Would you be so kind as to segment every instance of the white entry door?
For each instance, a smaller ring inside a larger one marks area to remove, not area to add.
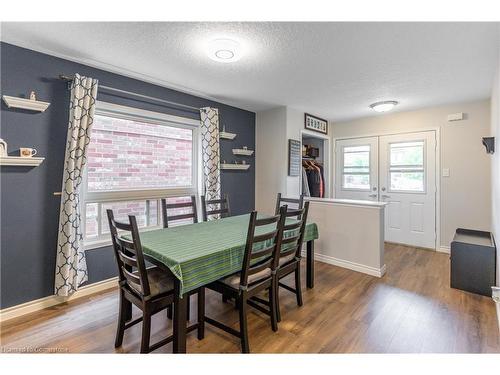
[[[334,182],[336,193],[336,197],[340,199],[371,200],[378,201],[378,137],[371,137],[369,138],[363,138],[339,140],[336,143],[336,174],[338,181]]]
[[[385,213],[385,237],[387,241],[428,248],[435,248],[436,238],[436,220],[435,216],[436,196],[436,140],[434,131],[386,136],[381,136],[379,140],[380,154],[379,164],[380,172],[380,201],[387,202]]]
[[[345,199],[375,200],[388,203],[385,210],[385,237],[386,241],[428,248],[436,248],[436,135],[435,131],[422,132],[364,138],[337,140],[336,145],[336,177],[335,186],[336,198]]]

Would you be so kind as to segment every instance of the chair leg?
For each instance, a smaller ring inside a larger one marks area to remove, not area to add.
[[[295,271],[295,281],[296,297],[298,306],[302,306],[303,304],[301,286],[300,266],[300,264],[297,264],[297,267]]]
[[[227,303],[228,299],[226,294],[224,293],[222,293],[222,301],[223,303]]]
[[[143,353],[149,353],[150,334],[151,332],[151,315],[147,308],[145,308],[143,312],[142,334],[141,344],[141,348],[140,352]]]
[[[272,281],[271,286],[269,289],[269,304],[270,310],[271,326],[273,331],[276,332],[278,329],[277,319],[276,306],[276,288],[275,284],[277,283],[277,279],[274,274]]]
[[[186,296],[187,300],[186,302],[187,306],[187,310],[186,315],[187,313],[186,317],[187,315],[187,321],[188,321],[192,320],[190,318],[190,297],[192,296],[188,295]]]
[[[276,277],[276,281],[274,286],[275,288],[275,293],[276,310],[276,318],[277,322],[281,322],[280,302],[279,297],[279,279],[280,278]]]
[[[124,308],[125,322],[128,322],[132,320],[132,303],[124,298]]]
[[[248,337],[247,314],[247,307],[246,298],[240,295],[237,302],[239,310],[240,330],[241,349],[242,353],[250,353],[249,342]]]
[[[173,316],[173,310],[172,305],[169,305],[167,308],[167,318],[171,320],[172,320]]]
[[[115,348],[119,347],[122,345],[125,328],[126,314],[126,302],[128,302],[125,298],[122,291],[120,291],[119,304],[119,309],[118,320],[116,336],[115,341]]]
[[[204,338],[205,326],[205,288],[201,287],[198,292],[197,297],[198,295],[197,308],[198,318],[197,316],[198,326],[197,331],[198,339],[201,340]]]

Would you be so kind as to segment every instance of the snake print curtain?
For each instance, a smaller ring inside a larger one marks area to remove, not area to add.
[[[87,147],[90,141],[90,135],[93,122],[96,103],[98,80],[76,74],[71,86],[70,110],[62,188],[55,276],[55,294],[61,296],[68,296],[75,292],[81,284],[88,280],[85,252],[82,246],[83,235],[81,227],[80,204],[80,187],[86,162]]]

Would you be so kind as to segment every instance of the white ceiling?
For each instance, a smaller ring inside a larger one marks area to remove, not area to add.
[[[375,115],[368,107],[371,103],[381,100],[397,100],[401,103],[396,110],[403,111],[442,104],[485,98],[489,98],[499,45],[499,23],[493,23],[266,23],[103,23],[2,23],[1,37],[3,41],[87,64],[195,94],[254,111],[285,105],[336,121]],[[222,64],[208,59],[204,50],[207,41],[215,37],[228,37],[239,40],[246,47],[246,54],[238,61],[231,64]]]

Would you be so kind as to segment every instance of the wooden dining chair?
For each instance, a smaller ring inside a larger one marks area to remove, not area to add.
[[[287,209],[285,213],[285,218],[300,218],[291,223],[285,222],[281,247],[276,275],[277,280],[275,284],[276,288],[275,296],[276,296],[277,321],[281,321],[281,314],[279,300],[279,288],[281,287],[289,291],[293,292],[296,296],[298,307],[303,305],[301,285],[301,269],[300,265],[301,259],[302,246],[304,238],[309,207],[309,202],[306,202],[302,209]],[[279,281],[290,274],[295,273],[295,289]]]
[[[241,349],[243,353],[250,353],[247,323],[247,304],[269,315],[273,331],[277,330],[276,302],[275,293],[277,289],[275,284],[277,280],[275,275],[282,238],[286,207],[282,208],[279,215],[271,217],[258,219],[256,210],[251,213],[241,271],[207,285],[208,288],[235,299],[239,312],[240,329],[238,331],[216,320],[205,316],[205,322],[225,331],[239,338],[241,342]],[[250,299],[265,290],[269,290],[268,310]],[[268,226],[268,228],[261,227]]]
[[[284,205],[285,204],[291,208],[301,209],[303,208],[304,196],[302,193],[299,197],[300,198],[291,198],[283,197],[281,193],[278,193],[277,196],[275,212],[276,216],[279,213],[280,207]],[[293,205],[293,207],[290,206]]]
[[[201,196],[202,214],[203,221],[208,221],[208,216],[217,215],[221,215],[221,217],[226,217],[231,216],[230,206],[229,202],[229,198],[226,193],[223,198],[219,199],[207,200],[204,195]]]
[[[197,223],[198,219],[196,203],[196,195],[191,195],[189,201],[184,202],[172,203],[168,203],[166,198],[161,199],[162,213],[163,224],[163,228],[168,228],[171,223],[177,221],[181,220],[192,219],[192,223]],[[169,209],[171,212],[180,209],[187,209],[190,208],[190,212],[186,213],[178,214],[169,214]]]
[[[172,335],[150,346],[151,318],[154,314],[172,306],[174,302],[174,280],[167,272],[157,267],[146,268],[146,263],[144,257],[137,224],[135,216],[129,215],[129,224],[116,221],[112,210],[108,209],[107,214],[114,252],[118,266],[119,282],[120,290],[118,323],[115,341],[115,349],[122,345],[125,330],[142,321],[141,353],[148,353],[174,340]],[[198,308],[198,324],[188,327],[188,331],[198,328],[198,338],[202,339],[204,335],[203,321],[203,310]],[[132,321],[132,303],[142,311],[142,316]],[[200,289],[196,290],[198,294],[198,303],[203,302],[204,296],[204,290]],[[123,239],[126,234],[130,236],[131,240]]]
[[[198,216],[196,202],[196,195],[190,195],[188,201],[183,202],[171,203],[167,203],[167,198],[161,199],[162,214],[163,228],[168,228],[171,223],[182,220],[192,219],[192,223],[198,223]],[[190,297],[188,297],[187,304],[187,316],[189,320],[190,314]],[[186,213],[177,214],[174,212],[180,209],[189,209],[190,212]],[[172,310],[170,307],[167,312],[168,319],[172,319]]]

